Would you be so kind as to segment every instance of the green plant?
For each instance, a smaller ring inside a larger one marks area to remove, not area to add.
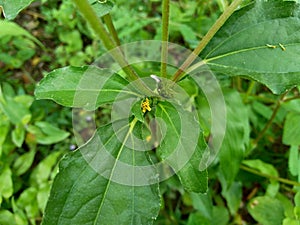
[[[0,205],[1,203],[0,220],[1,224],[28,224],[28,220],[32,224],[36,224],[43,212],[51,186],[49,182],[49,177],[53,178],[57,171],[54,167],[57,165],[57,161],[63,153],[63,151],[49,151],[45,146],[56,143],[67,138],[69,133],[59,129],[51,123],[44,121],[39,121],[45,117],[39,107],[33,103],[33,97],[25,94],[16,94],[11,86],[7,83],[2,83],[0,90],[0,115],[1,119],[0,126],[0,186]],[[37,160],[41,161],[36,165]],[[31,168],[35,165],[34,169]]]
[[[241,224],[245,218],[243,212],[239,212],[244,190],[248,203],[244,207],[255,220],[262,224],[299,224],[299,136],[295,124],[299,124],[299,69],[297,65],[299,48],[299,4],[294,1],[271,0],[251,2],[235,11],[242,1],[235,0],[223,13],[180,67],[174,68],[174,64],[167,59],[175,45],[168,43],[170,2],[166,0],[162,2],[162,17],[161,42],[158,46],[149,44],[153,60],[161,49],[160,63],[139,61],[132,65],[127,63],[130,47],[118,48],[120,41],[113,26],[107,6],[111,2],[72,0],[94,32],[108,50],[118,64],[120,71],[113,71],[95,66],[67,67],[50,72],[37,86],[35,94],[38,99],[51,99],[64,106],[94,110],[106,104],[113,104],[112,121],[98,128],[93,137],[76,151],[68,154],[61,160],[59,172],[54,181],[42,224],[161,224]],[[180,31],[190,47],[194,44],[186,34],[191,34],[181,25]],[[207,75],[208,68],[215,73],[222,88],[221,93],[212,76]],[[214,130],[213,121],[219,115],[219,130]],[[92,7],[108,10],[101,14],[96,14]],[[283,131],[283,143],[275,137]],[[134,57],[143,57],[137,47]],[[165,180],[173,171],[178,175]],[[129,105],[129,110],[124,113],[120,110]],[[213,152],[219,143],[220,153]],[[262,188],[255,187],[252,182],[257,182]],[[226,105],[226,114],[217,114],[225,112],[222,104]],[[220,133],[225,122],[226,131]],[[144,140],[141,150],[139,140]],[[208,177],[213,182],[208,186]],[[293,203],[288,197],[292,193]],[[180,210],[183,205],[186,212]]]

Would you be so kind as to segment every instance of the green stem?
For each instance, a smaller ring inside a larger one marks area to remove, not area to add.
[[[169,26],[169,12],[170,4],[169,0],[163,0],[162,7],[162,41],[161,60],[161,75],[162,77],[166,77],[167,75],[167,69],[168,51],[168,44]]]
[[[288,98],[284,99],[284,102],[288,102],[293,100],[300,99],[300,96],[298,95],[296,96],[295,96]]]
[[[244,165],[240,165],[240,168],[245,171],[249,172],[253,174],[255,174],[262,177],[267,177],[265,178],[276,180],[282,183],[283,183],[295,186],[300,186],[300,183],[283,178],[269,175],[248,167]]]
[[[106,25],[110,34],[111,34],[114,41],[117,46],[120,46],[121,44],[120,40],[117,33],[112,20],[110,13],[107,14],[102,17],[104,21],[104,22]]]
[[[231,5],[227,8],[203,38],[199,44],[190,55],[182,65],[173,76],[173,81],[176,82],[180,80],[181,79],[184,72],[192,63],[198,56],[203,50],[216,33],[223,25],[226,21],[233,13],[237,7],[242,1],[243,0],[234,0]]]
[[[258,143],[264,135],[271,125],[277,114],[283,101],[284,101],[284,99],[288,92],[284,93],[286,94],[283,94],[277,102],[272,114],[271,117],[262,130],[257,137],[253,142],[254,149],[256,147]]]
[[[142,91],[145,95],[152,96],[153,92],[140,80],[139,81],[139,77],[133,69],[128,63],[125,58],[120,48],[117,47],[116,43],[111,39],[109,34],[106,30],[100,18],[99,19],[95,12],[92,8],[87,0],[73,0],[78,9],[87,21],[96,34],[100,39],[105,47],[109,50],[115,49],[112,51],[110,51],[110,53],[114,59],[121,67],[127,75],[130,81],[131,80],[137,80],[137,81],[136,85],[134,85],[138,90]]]
[[[256,83],[254,80],[251,80],[250,84],[247,90],[246,94],[244,98],[244,101],[245,103],[248,102],[248,99],[251,94],[252,93]]]

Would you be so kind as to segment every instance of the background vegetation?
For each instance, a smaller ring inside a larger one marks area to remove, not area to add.
[[[79,66],[91,63],[105,51],[100,42],[88,28],[70,0],[50,0],[35,2],[19,14],[12,22],[0,20],[0,198],[0,224],[7,225],[40,224],[52,182],[58,170],[58,162],[63,155],[76,148],[72,126],[71,109],[59,106],[51,101],[43,100],[35,101],[33,95],[36,84],[48,71],[68,65]],[[242,79],[224,77],[221,81],[224,87],[225,99],[228,106],[228,118],[237,123],[231,129],[241,129],[240,136],[231,136],[225,140],[228,148],[243,148],[245,153],[243,162],[238,169],[238,174],[227,188],[230,177],[225,177],[221,170],[231,170],[230,166],[223,168],[217,159],[209,169],[209,190],[207,194],[186,193],[175,176],[161,184],[163,200],[159,216],[154,224],[225,224],[279,224],[280,220],[286,225],[300,224],[300,212],[300,164],[299,150],[300,140],[300,109],[299,88],[295,88],[281,96],[273,95],[266,87],[255,82]],[[231,2],[224,0],[175,0],[171,2],[170,19],[170,41],[180,44],[188,48],[194,48],[218,17]],[[117,0],[111,13],[117,30],[122,43],[148,39],[161,39],[161,1],[151,0],[128,1]],[[99,112],[100,123],[104,123],[109,120],[109,107],[103,107]],[[245,114],[249,115],[249,121],[239,120],[233,118],[243,118]],[[89,123],[91,115],[86,115],[84,123]],[[195,101],[206,103],[200,96]],[[245,143],[240,146],[241,138]],[[232,161],[237,156],[232,155]]]

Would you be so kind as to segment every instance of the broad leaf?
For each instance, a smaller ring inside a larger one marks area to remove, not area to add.
[[[222,189],[222,196],[226,199],[228,207],[230,211],[231,215],[235,215],[237,212],[240,206],[242,199],[242,184],[239,182],[233,182],[229,188],[227,189]]]
[[[125,79],[107,69],[103,69],[93,66],[85,66],[81,67],[67,67],[55,70],[50,73],[40,82],[35,91],[35,95],[37,99],[50,99],[64,106],[84,108],[89,110],[93,110],[105,103],[112,103],[121,92],[125,93],[127,91],[123,90],[128,83]],[[129,94],[136,95],[135,93],[127,90]]]
[[[222,206],[214,206],[212,197],[210,193],[203,195],[204,194],[199,194],[191,193],[191,197],[193,202],[193,206],[196,210],[196,214],[191,214],[188,221],[188,225],[196,224],[195,225],[201,224],[206,225],[206,224],[213,225],[224,225],[228,224],[229,218],[229,214],[226,208]]]
[[[157,217],[160,206],[160,197],[158,189],[158,179],[156,170],[153,166],[147,153],[142,150],[144,146],[138,146],[142,149],[135,150],[131,148],[133,146],[137,148],[136,138],[142,139],[142,124],[135,119],[130,123],[126,120],[115,121],[114,123],[99,128],[94,137],[85,145],[80,148],[76,151],[67,155],[60,163],[60,171],[53,184],[50,196],[45,212],[43,225],[53,224],[66,225],[72,224],[76,225],[103,224],[111,225],[120,224],[152,224],[153,220]],[[153,168],[149,170],[146,168]]]
[[[31,167],[34,160],[35,155],[36,151],[37,150],[33,149],[23,154],[17,158],[13,165],[14,170],[16,175],[19,176],[23,174]]]
[[[53,179],[54,178],[53,174],[56,175],[57,171],[53,171],[53,168],[57,163],[63,152],[61,151],[54,151],[50,154],[37,165],[33,170],[33,171],[30,176],[30,182],[31,186],[35,186],[44,187],[46,183],[47,185],[49,182],[49,178]]]
[[[4,11],[4,15],[7,19],[11,20],[15,18],[21,10],[22,10],[31,4],[34,0],[14,0],[14,2],[13,2],[6,0],[0,0],[0,6],[2,7]]]
[[[23,125],[21,124],[17,124],[15,128],[12,132],[12,140],[14,144],[18,147],[21,147],[25,138],[25,129]]]
[[[8,119],[7,116],[5,116],[1,111],[0,114],[0,157],[2,154],[2,147],[4,143],[10,128],[10,124]]]
[[[299,124],[300,124],[300,114],[299,112],[295,113],[296,112],[290,112],[287,116],[284,124],[283,135],[283,143],[287,145],[296,145],[294,146],[300,145],[300,138],[299,140],[300,134],[300,130],[294,125]]]
[[[3,167],[2,167],[0,171],[0,192],[1,196],[7,199],[12,196],[13,192],[13,186],[12,173],[11,169],[7,166]]]
[[[34,135],[36,139],[37,143],[43,144],[47,145],[59,142],[63,140],[69,136],[69,133],[58,128],[49,123],[40,121],[35,123],[35,126],[31,125],[27,127],[28,131]]]
[[[199,167],[203,152],[207,147],[198,123],[195,118],[195,115],[185,110],[181,106],[174,103],[172,104],[168,102],[160,102],[157,106],[155,114],[161,134],[157,135],[162,137],[157,140],[159,144],[157,148],[157,152],[161,159],[174,169],[185,189],[194,192],[201,192],[203,193],[207,191],[207,182],[208,178],[207,171],[199,171]]]
[[[232,76],[243,76],[257,81],[265,85],[271,89],[273,93],[279,94],[296,85],[300,84],[300,70],[298,65],[300,50],[300,12],[299,4],[291,1],[273,0],[266,1],[262,0],[258,0],[253,3],[235,12],[228,20],[208,45],[201,55],[201,56],[213,71]]]
[[[26,124],[30,121],[31,117],[31,114],[28,108],[29,108],[27,104],[28,103],[20,102],[18,101],[17,97],[15,98],[10,97],[12,96],[6,96],[2,91],[0,86],[0,110],[7,116],[11,123],[15,124],[16,125]]]
[[[284,209],[280,201],[274,198],[272,198],[268,196],[263,196],[261,197],[257,197],[251,200],[251,201],[248,206],[248,208],[249,212],[254,219],[261,224],[266,225],[281,225],[284,218]]]
[[[300,162],[299,147],[297,146],[291,146],[289,150],[289,156],[288,165],[290,173],[294,176],[300,175],[299,174],[300,166]]]
[[[249,131],[250,131],[247,111],[244,105],[238,92],[234,91],[224,90],[224,96],[226,104],[226,131],[225,135],[220,152],[219,156],[220,162],[220,167],[221,177],[224,178],[222,184],[223,189],[229,188],[234,180],[239,170],[240,163],[243,159],[247,146],[249,143]]]
[[[5,225],[17,225],[17,223],[16,223],[14,214],[8,210],[4,210],[4,209],[0,211],[0,224]]]
[[[8,35],[11,36],[24,36],[33,41],[37,43],[40,47],[44,47],[42,43],[37,39],[33,36],[27,31],[17,24],[13,22],[2,20],[0,20],[0,31],[1,29],[0,38],[1,38]],[[13,3],[9,3],[9,5],[14,5]],[[1,6],[1,1],[3,0],[0,0],[0,4]]]

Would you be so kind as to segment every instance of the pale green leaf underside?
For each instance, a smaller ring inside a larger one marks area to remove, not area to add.
[[[138,96],[138,94],[125,88],[128,83],[129,82],[117,74],[112,73],[109,69],[103,69],[93,66],[74,67],[70,66],[52,71],[44,78],[42,80],[36,88],[35,95],[37,99],[50,99],[64,106],[84,108],[89,110],[93,110],[103,104],[114,102],[115,98],[121,93],[130,95],[131,96]]]
[[[112,162],[105,154],[105,152],[109,153],[114,158],[122,162],[135,166],[147,166],[152,164],[146,152],[140,151],[135,151],[127,147],[122,143],[130,143],[127,141],[133,138],[134,129],[139,133],[142,125],[138,121],[135,125],[132,123],[127,124],[127,120],[116,122],[113,126],[120,126],[119,130],[115,131],[112,124],[99,128],[95,136],[85,145],[76,151],[67,155],[60,163],[60,171],[54,181],[50,196],[45,212],[43,225],[57,224],[58,225],[67,225],[71,224],[76,225],[105,224],[109,225],[122,224],[152,224],[153,220],[157,217],[160,206],[160,197],[158,189],[158,181],[153,184],[143,186],[125,185],[110,180],[119,176],[121,172],[127,172],[127,178],[138,182],[136,174],[130,171],[121,171],[116,163]],[[134,126],[133,130],[129,128]],[[116,131],[119,135],[117,138]],[[108,177],[112,179],[104,178]]]
[[[299,6],[294,2],[284,2],[280,0],[266,1],[259,0],[234,13],[216,35],[204,51],[201,56],[214,72],[220,73],[232,76],[243,76],[247,78],[253,79],[269,87],[274,93],[279,94],[296,85],[300,84],[300,69],[299,65],[300,43],[300,13]],[[284,45],[284,49],[279,45]],[[275,48],[269,47],[274,46]]]

